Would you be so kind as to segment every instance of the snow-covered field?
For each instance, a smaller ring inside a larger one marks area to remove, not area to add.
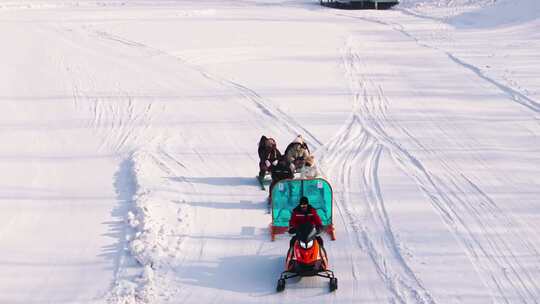
[[[404,0],[390,11],[342,10],[320,7],[317,0],[124,0],[79,1],[71,0],[5,0],[0,2],[0,104],[0,303],[540,303],[540,7],[538,0]],[[282,150],[299,133],[305,137],[335,192],[334,216],[338,240],[325,242],[333,269],[339,280],[339,289],[331,294],[324,279],[307,278],[288,284],[284,293],[275,293],[275,283],[283,267],[288,238],[285,234],[270,242],[265,201],[267,193],[260,190],[254,177],[258,171],[256,145],[261,135],[274,136]]]

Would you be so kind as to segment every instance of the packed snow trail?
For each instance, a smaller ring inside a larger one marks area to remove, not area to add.
[[[389,150],[396,161],[408,175],[413,177],[432,202],[435,209],[439,211],[443,219],[461,241],[469,256],[485,284],[492,290],[498,301],[534,303],[540,295],[533,270],[529,270],[531,259],[528,257],[537,257],[536,236],[531,241],[520,238],[521,231],[527,231],[527,227],[507,214],[476,184],[461,171],[449,165],[449,161],[442,158],[438,159],[438,163],[444,171],[442,179],[433,173],[385,132],[400,132],[422,147],[421,141],[410,136],[410,132],[404,130],[397,119],[390,119],[384,115],[390,106],[381,86],[373,85],[369,79],[353,79],[353,83],[361,83],[360,90],[356,89],[356,96],[364,96],[360,107],[363,126]],[[358,54],[351,48],[346,57],[353,75],[366,77],[368,68],[362,65]],[[373,100],[381,100],[386,102],[373,105]],[[486,252],[498,252],[494,257]],[[389,232],[387,236],[393,236]]]
[[[0,51],[1,63],[4,71],[0,87],[2,105],[1,158],[2,210],[0,217],[0,240],[2,249],[0,268],[0,303],[93,302],[101,301],[112,283],[124,224],[122,214],[125,210],[124,197],[114,186],[114,176],[119,170],[116,154],[109,152],[97,153],[101,141],[95,137],[92,129],[86,127],[90,115],[82,115],[75,110],[72,91],[68,89],[61,62],[65,45],[43,34],[39,26],[23,22],[4,21],[1,29],[3,37],[11,37],[17,43],[4,43]],[[35,47],[44,42],[39,39],[46,39],[51,47],[44,50]]]

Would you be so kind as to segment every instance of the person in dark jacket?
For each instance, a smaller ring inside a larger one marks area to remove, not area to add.
[[[271,169],[273,165],[277,164],[277,160],[281,158],[281,154],[277,147],[275,140],[272,138],[268,138],[263,135],[259,142],[258,150],[259,160],[260,158],[259,167],[259,172],[258,177],[262,184],[262,182],[266,174],[271,172]]]
[[[292,179],[294,178],[294,174],[291,169],[289,163],[283,155],[278,161],[276,165],[271,167],[271,173],[272,181],[270,187],[270,195],[272,192],[272,190],[276,183],[284,179]]]
[[[304,196],[299,199],[299,205],[293,209],[293,212],[289,221],[289,233],[295,233],[299,226],[305,223],[310,223],[318,230],[316,231],[321,231],[323,227],[322,221],[317,213],[316,209],[311,206],[307,197]],[[290,248],[292,248],[296,240],[296,236],[292,236],[290,243]],[[321,247],[323,247],[323,241],[321,237],[317,235],[317,240]]]

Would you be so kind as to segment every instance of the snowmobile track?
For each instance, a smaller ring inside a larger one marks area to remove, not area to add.
[[[540,295],[540,291],[533,275],[526,270],[518,256],[537,256],[538,252],[533,243],[527,240],[522,240],[512,227],[520,227],[519,223],[508,216],[476,185],[462,173],[452,167],[443,159],[439,159],[439,163],[444,165],[447,172],[445,176],[435,176],[417,159],[387,135],[378,117],[384,117],[383,113],[378,114],[371,111],[376,106],[370,106],[370,96],[377,96],[376,92],[381,90],[371,84],[371,88],[363,86],[372,93],[365,92],[364,106],[359,107],[360,111],[359,117],[365,117],[363,127],[367,127],[368,133],[378,140],[388,151],[405,172],[415,180],[419,187],[430,199],[434,207],[438,211],[445,222],[461,242],[471,261],[486,284],[499,298],[509,302],[518,299],[524,303],[534,303]],[[354,71],[351,75],[361,74],[358,58],[351,47],[351,53],[347,58],[352,61],[348,66]],[[399,125],[392,121],[384,120],[395,128],[400,129]],[[497,227],[507,227],[502,232]],[[359,79],[359,83],[370,83]],[[521,254],[513,253],[518,249]],[[496,255],[488,254],[496,251]]]
[[[475,74],[479,78],[484,81],[489,83],[498,89],[512,101],[525,107],[533,111],[537,114],[540,113],[540,102],[536,101],[508,85],[506,85],[490,77],[478,67],[466,62],[450,52],[429,44],[427,42],[423,42],[405,29],[402,24],[395,23],[391,23],[372,17],[364,17],[345,14],[336,14],[336,15],[365,21],[387,26],[391,28],[416,42],[419,46],[443,53],[453,62]],[[412,15],[417,18],[421,18],[422,16]],[[438,35],[445,34],[442,30]]]

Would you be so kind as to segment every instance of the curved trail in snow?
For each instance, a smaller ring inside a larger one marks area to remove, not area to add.
[[[153,100],[139,96],[136,87],[126,87],[122,80],[109,75],[107,77],[99,76],[100,66],[95,67],[90,64],[90,58],[101,63],[106,62],[112,67],[120,67],[133,73],[138,73],[141,66],[145,66],[145,62],[135,66],[131,61],[118,58],[100,50],[112,48],[92,44],[92,39],[70,28],[59,28],[48,26],[41,29],[44,34],[51,35],[51,32],[55,34],[54,38],[60,38],[78,51],[86,54],[88,62],[82,61],[77,58],[80,54],[66,54],[61,60],[62,67],[67,73],[72,84],[74,106],[79,111],[92,113],[92,119],[87,122],[87,127],[94,129],[102,139],[99,151],[111,150],[116,154],[124,153],[133,146],[141,143],[148,144],[143,134],[148,133],[159,111],[156,111]]]
[[[477,271],[484,282],[494,293],[494,299],[510,303],[517,300],[524,303],[535,303],[540,296],[540,290],[534,275],[526,266],[528,257],[538,256],[538,250],[534,242],[520,237],[518,228],[522,225],[506,213],[475,183],[446,160],[436,156],[438,162],[446,170],[443,175],[433,173],[410,153],[391,138],[384,130],[389,127],[411,136],[395,122],[384,117],[384,111],[376,112],[385,106],[381,104],[373,104],[373,100],[386,99],[380,87],[361,78],[352,81],[365,84],[362,104],[359,108],[361,120],[368,133],[386,149],[406,173],[415,180],[419,188],[424,192],[449,228],[460,241]],[[362,75],[361,61],[351,46],[348,58],[353,75]],[[378,197],[379,192],[375,191],[371,196]],[[372,176],[366,180],[375,180]],[[376,152],[374,159],[379,159]]]
[[[255,113],[260,116],[263,121],[271,121],[274,128],[281,129],[285,129],[281,132],[289,133],[293,136],[297,134],[304,134],[307,143],[315,147],[319,147],[322,143],[308,130],[295,121],[291,116],[272,106],[261,96],[253,90],[235,81],[217,75],[207,70],[203,67],[190,62],[180,56],[171,54],[166,51],[149,46],[143,43],[134,41],[101,30],[94,32],[98,37],[123,44],[132,47],[143,50],[154,56],[160,55],[172,58],[176,60],[182,65],[196,71],[209,80],[243,97],[243,100],[250,101],[245,106],[251,109]]]
[[[337,202],[340,212],[347,217],[346,221],[353,225],[357,243],[366,251],[376,268],[379,275],[398,303],[435,303],[429,293],[407,264],[401,253],[393,232],[384,204],[384,198],[378,178],[379,162],[382,152],[395,144],[390,140],[381,140],[382,127],[378,125],[378,121],[383,119],[386,106],[386,100],[382,96],[374,97],[368,94],[368,80],[362,77],[361,62],[349,42],[344,51],[344,63],[354,96],[353,113],[349,122],[336,138],[326,146],[320,161],[324,168],[331,168],[326,172],[339,177],[342,196]],[[351,197],[351,193],[366,191],[363,197]],[[361,185],[354,185],[354,181],[361,182],[362,189],[356,189]],[[363,207],[362,201],[366,202]]]
[[[395,22],[387,22],[375,17],[364,17],[340,13],[335,15],[361,20],[367,22],[374,23],[387,26],[391,28],[416,42],[420,46],[429,49],[444,53],[448,58],[448,59],[473,73],[480,79],[496,87],[500,92],[508,97],[508,99],[527,108],[536,114],[540,113],[540,102],[528,96],[517,89],[513,88],[511,84],[504,84],[494,78],[489,76],[486,72],[479,67],[467,62],[451,52],[430,44],[429,42],[424,42],[406,30],[403,25]],[[441,31],[435,35],[449,35],[443,31]],[[403,10],[403,14],[408,14],[408,10]],[[420,16],[413,14],[414,17],[421,18]],[[441,21],[433,20],[437,22]]]

